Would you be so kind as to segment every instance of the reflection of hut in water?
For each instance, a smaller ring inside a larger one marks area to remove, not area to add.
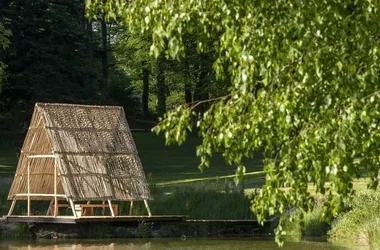
[[[58,216],[60,207],[67,207],[72,210],[73,217],[79,217],[85,215],[92,215],[95,208],[107,209],[112,216],[117,216],[118,208],[112,201],[131,201],[130,214],[133,206],[133,201],[144,200],[149,216],[151,215],[147,201],[151,196],[134,141],[128,126],[122,107],[36,103],[30,126],[23,145],[15,176],[7,199],[13,200],[8,216],[12,214],[16,201],[21,200],[27,200],[27,216],[31,216],[31,201],[38,200],[51,200],[47,213],[50,216]]]

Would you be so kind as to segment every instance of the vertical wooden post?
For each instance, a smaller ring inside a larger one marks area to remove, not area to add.
[[[131,199],[130,206],[129,215],[132,215],[133,205],[134,201],[132,200]]]
[[[52,206],[54,203],[54,198],[52,198],[49,204],[49,206],[46,214],[47,216],[51,214],[50,211],[52,207]]]
[[[69,199],[69,203],[70,203],[73,214],[75,218],[78,218],[77,215],[74,204],[72,200],[73,199]]]
[[[104,217],[105,213],[105,208],[103,205],[102,210],[102,214]],[[106,204],[105,203],[104,199],[102,202],[102,205]]]
[[[112,206],[111,200],[108,200],[109,209],[110,209],[112,217],[116,217],[115,216]]]
[[[11,205],[10,209],[8,213],[8,215],[9,217],[12,213],[14,209],[16,202],[16,198],[14,198]]]
[[[144,203],[148,212],[148,215],[151,216],[152,216],[149,206],[147,200],[144,200]]]
[[[56,159],[54,159],[54,216],[55,218],[58,214],[58,206],[57,189],[57,168]]]
[[[30,214],[30,161],[28,157],[27,160],[27,189],[28,193],[27,200],[27,215],[29,218]]]

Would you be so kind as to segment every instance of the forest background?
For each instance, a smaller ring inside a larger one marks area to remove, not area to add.
[[[216,57],[212,48],[201,55],[197,53],[195,43],[190,35],[186,39],[187,59],[180,61],[171,60],[163,52],[157,59],[149,55],[149,51],[151,35],[139,35],[129,33],[126,27],[119,26],[117,21],[107,24],[102,16],[91,22],[85,17],[84,1],[67,1],[59,0],[49,1],[39,0],[30,2],[5,0],[0,3],[2,18],[0,22],[0,131],[26,131],[35,102],[56,102],[123,106],[133,126],[135,120],[152,122],[138,123],[137,127],[151,127],[154,122],[167,111],[181,104],[209,99],[226,93],[229,82],[216,80],[212,70],[212,64]],[[202,112],[203,106],[199,105],[198,112]]]

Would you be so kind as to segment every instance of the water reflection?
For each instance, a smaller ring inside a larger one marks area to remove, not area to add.
[[[24,242],[18,242],[14,241],[10,242],[0,242],[0,249],[21,250],[43,250],[47,249],[62,250],[132,250],[189,250],[232,250],[237,249],[242,250],[247,249],[264,250],[279,249],[272,239],[268,240],[255,240],[245,238],[241,239],[189,239],[185,240],[177,239],[141,240],[137,239],[131,240],[114,240],[43,240]],[[286,242],[283,248],[279,248],[286,250],[309,249],[333,250],[344,249],[351,249],[349,248],[324,242]]]

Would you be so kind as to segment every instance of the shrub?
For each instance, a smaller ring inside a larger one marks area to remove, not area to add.
[[[283,228],[286,232],[287,236],[291,238],[299,240],[305,237],[322,237],[326,236],[329,228],[329,224],[322,220],[321,216],[322,210],[322,203],[317,203],[312,211],[307,212],[303,216],[303,220],[301,220],[299,214],[301,211],[297,209],[290,211],[282,218],[283,222]]]
[[[380,248],[380,220],[379,216],[380,210],[380,194],[373,192],[367,191],[359,194],[353,200],[349,210],[339,215],[333,223],[330,231],[329,232],[329,236],[331,240],[340,241],[349,241],[353,243],[370,246],[373,248]]]

